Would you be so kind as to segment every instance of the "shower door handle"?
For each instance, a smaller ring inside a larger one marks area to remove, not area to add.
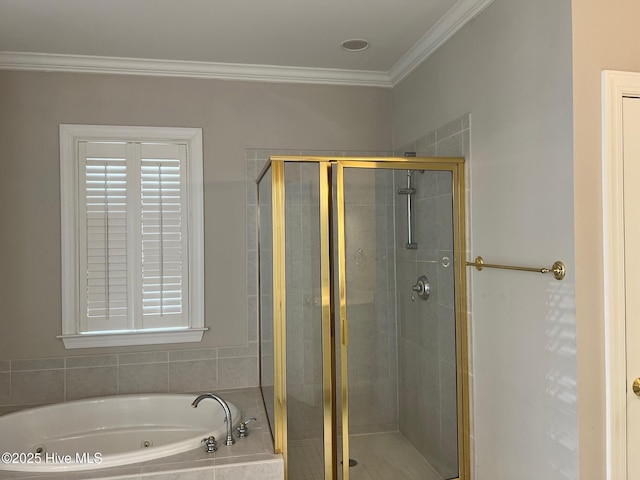
[[[341,317],[341,342],[344,347],[348,346],[348,323],[346,317]]]

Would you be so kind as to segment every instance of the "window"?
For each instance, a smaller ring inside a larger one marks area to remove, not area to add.
[[[201,129],[72,125],[60,125],[62,249],[62,339],[66,348],[189,342],[200,341],[205,330],[204,317],[202,134]]]

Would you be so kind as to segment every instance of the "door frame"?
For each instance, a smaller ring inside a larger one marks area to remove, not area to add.
[[[624,219],[624,206],[623,189],[624,173],[623,164],[624,158],[622,105],[624,97],[640,97],[640,73],[613,71],[602,71],[602,177],[604,302],[606,402],[606,464],[607,480],[627,479],[626,377],[626,330],[625,307]]]

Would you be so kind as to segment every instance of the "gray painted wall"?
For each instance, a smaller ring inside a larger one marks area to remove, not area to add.
[[[0,169],[0,261],[3,270],[0,279],[0,360],[179,349],[224,347],[244,345],[257,339],[255,316],[247,313],[247,279],[246,218],[247,186],[254,188],[245,178],[245,148],[377,151],[390,150],[390,91],[386,89],[242,82],[170,78],[4,71],[0,73],[0,144],[3,148]],[[61,333],[60,280],[60,214],[58,126],[63,123],[202,127],[204,135],[206,324],[210,329],[199,344],[153,347],[124,347],[67,351],[55,337]]]
[[[470,111],[471,142],[468,185],[470,189],[470,249],[473,256],[482,255],[486,262],[549,267],[556,259],[567,263],[569,274],[563,282],[536,274],[493,270],[469,271],[472,288],[471,311],[473,361],[471,366],[473,393],[475,466],[476,479],[578,479],[576,361],[573,222],[572,76],[571,63],[571,2],[567,0],[497,0],[453,37],[393,90],[393,145],[404,145]]]

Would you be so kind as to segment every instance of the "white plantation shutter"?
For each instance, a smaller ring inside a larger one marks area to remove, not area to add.
[[[188,317],[184,300],[184,291],[188,286],[188,265],[185,259],[188,247],[185,213],[186,193],[184,188],[186,149],[185,145],[151,144],[142,144],[140,148],[141,156],[141,171],[142,239],[142,309],[144,326],[153,328],[171,326],[188,325]]]
[[[202,178],[202,133],[200,129],[61,125],[62,262],[63,330],[61,337],[67,348],[185,342],[200,341],[204,330],[204,300]]]
[[[127,144],[121,143],[96,143],[80,142],[78,146],[79,150],[79,174],[84,181],[80,182],[78,195],[81,200],[79,214],[80,236],[80,269],[81,331],[97,331],[118,330],[127,329],[130,312],[128,302],[128,279],[127,258],[128,242],[127,222],[131,207],[127,198],[128,186]]]

